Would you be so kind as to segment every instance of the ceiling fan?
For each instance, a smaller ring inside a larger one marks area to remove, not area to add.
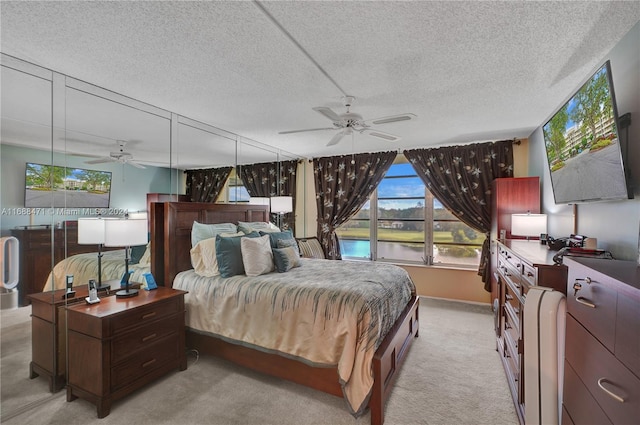
[[[364,120],[361,115],[350,111],[350,107],[355,99],[353,96],[343,96],[343,102],[346,108],[346,112],[341,114],[336,113],[328,107],[314,107],[313,109],[328,118],[333,122],[333,127],[328,127],[307,129],[286,131],[279,132],[279,134],[287,134],[303,132],[326,130],[341,130],[328,142],[327,146],[331,146],[337,144],[345,136],[352,135],[354,131],[374,137],[393,142],[400,140],[400,137],[374,129],[371,125],[378,125],[396,122],[406,121],[414,119],[416,115],[410,113],[398,115],[377,118],[370,120]]]
[[[90,164],[94,164],[112,162],[117,162],[123,164],[128,164],[138,168],[145,169],[146,167],[139,163],[133,160],[133,155],[130,153],[125,151],[126,141],[117,141],[118,147],[118,151],[116,152],[112,151],[108,157],[102,157],[92,160],[87,161],[84,163]]]

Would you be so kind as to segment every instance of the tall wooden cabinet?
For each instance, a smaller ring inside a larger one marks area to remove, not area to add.
[[[518,213],[540,213],[540,186],[539,177],[520,177],[518,178],[499,178],[494,180],[492,184],[492,205],[491,248],[492,258],[491,265],[491,298],[494,305],[499,296],[498,283],[496,276],[497,266],[497,250],[496,241],[499,239],[518,239],[521,237],[511,236],[511,214]],[[501,238],[501,230],[505,234]]]

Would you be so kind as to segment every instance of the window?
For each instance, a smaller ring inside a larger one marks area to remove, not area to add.
[[[426,190],[425,186],[412,167],[403,156],[399,155],[370,199],[352,219],[345,223],[337,230],[343,257],[348,258],[421,263],[478,266],[484,234],[474,230],[460,221]]]

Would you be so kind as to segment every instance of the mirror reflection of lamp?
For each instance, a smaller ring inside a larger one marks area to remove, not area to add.
[[[283,214],[289,213],[293,211],[293,200],[291,196],[275,196],[270,198],[271,212],[277,214],[278,220],[277,226],[282,229]]]
[[[532,237],[540,238],[541,235],[547,233],[547,214],[535,214],[528,213],[524,214],[511,214],[511,234],[517,236],[524,236],[528,241]]]
[[[98,262],[97,291],[106,290],[111,286],[107,284],[103,285],[102,280],[101,260],[103,255],[102,248],[105,242],[105,219],[99,216],[100,217],[90,217],[78,218],[77,243],[83,245],[98,245]]]
[[[126,216],[123,218],[118,218],[105,220],[105,246],[112,247],[125,247],[125,289],[116,292],[116,297],[130,297],[138,295],[138,290],[130,288],[129,275],[129,266],[131,246],[147,244],[148,240],[147,219],[137,219]]]

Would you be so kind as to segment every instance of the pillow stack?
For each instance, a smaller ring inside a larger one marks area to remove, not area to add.
[[[195,222],[192,229],[192,239],[191,260],[193,268],[198,275],[209,277],[219,275],[225,278],[238,275],[256,276],[272,272],[274,269],[281,273],[300,266],[300,256],[297,244],[295,239],[290,231],[282,232],[271,223],[253,222],[240,222],[237,227],[233,223],[214,224],[208,225]]]

